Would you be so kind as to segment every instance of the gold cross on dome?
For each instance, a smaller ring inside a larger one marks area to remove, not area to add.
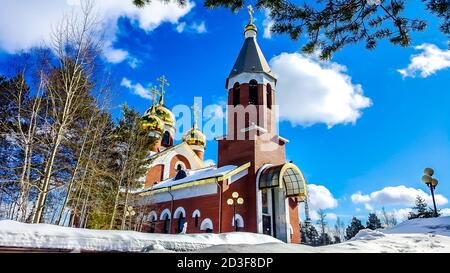
[[[197,124],[197,116],[199,111],[200,111],[197,105],[194,103],[192,107],[191,107],[193,111],[194,125],[195,128]]]
[[[157,95],[161,95],[158,89],[154,86],[153,87],[149,89],[150,94],[151,92],[152,100],[152,105],[153,107],[156,103],[157,97],[156,99]]]
[[[159,83],[160,81],[160,99],[159,104],[163,105],[164,104],[165,86],[169,86],[169,83],[164,75],[161,75],[157,80]]]
[[[247,7],[250,18],[250,24],[253,24],[253,18],[254,10],[252,6],[253,5],[248,5]]]

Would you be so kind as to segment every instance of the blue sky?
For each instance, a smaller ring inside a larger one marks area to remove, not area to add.
[[[322,78],[307,74],[297,86],[315,86],[311,93],[300,88],[287,91],[278,86],[277,91],[284,101],[291,100],[300,106],[284,108],[284,120],[280,125],[281,135],[291,140],[287,146],[287,158],[294,161],[303,171],[309,183],[317,186],[309,190],[317,198],[312,209],[326,208],[332,222],[337,215],[347,221],[353,214],[365,218],[369,211],[378,211],[384,206],[400,215],[411,205],[411,200],[419,190],[429,193],[420,180],[423,169],[428,166],[434,167],[440,183],[436,191],[442,195],[440,208],[450,207],[446,198],[450,197],[450,121],[450,110],[448,106],[450,99],[450,53],[447,49],[447,38],[437,30],[437,20],[423,11],[421,1],[414,1],[406,13],[428,19],[430,24],[426,32],[413,35],[413,47],[401,48],[382,41],[374,51],[367,51],[363,45],[349,46],[335,55],[330,63],[322,63],[313,58],[298,54],[298,50],[305,40],[292,41],[286,36],[274,35],[264,38],[264,27],[269,21],[264,12],[257,12],[258,41],[268,61],[282,54],[300,66],[293,69],[296,73],[305,73],[302,64],[308,64],[324,73]],[[224,9],[206,10],[198,0],[184,10],[161,7],[160,17],[148,23],[155,10],[146,12],[134,11],[131,6],[112,0],[100,8],[107,16],[111,29],[108,38],[110,43],[107,54],[107,69],[112,73],[117,89],[115,105],[127,103],[143,113],[151,102],[133,93],[138,84],[145,88],[154,83],[156,78],[163,74],[169,79],[170,84],[165,101],[169,107],[180,104],[192,105],[194,96],[202,97],[203,105],[222,103],[226,96],[225,81],[243,42],[243,26],[248,22],[248,14],[244,10],[236,14]],[[20,50],[27,50],[41,40],[45,40],[48,29],[39,16],[39,8],[47,22],[55,24],[63,12],[78,6],[71,1],[59,0],[60,4],[50,6],[52,1],[44,0],[32,15],[33,7],[25,8],[13,1],[8,0],[4,5],[17,9],[18,17],[30,18],[40,21],[40,29],[25,21],[11,28],[6,20],[0,19],[0,60],[6,60]],[[335,107],[331,104],[321,105],[314,96],[322,92],[340,105],[324,115],[318,110]],[[321,80],[328,79],[327,75],[335,76],[345,90],[339,93],[339,85],[334,89],[320,84]],[[216,141],[208,141],[205,158],[214,160],[218,157]],[[292,70],[279,60],[276,71]],[[339,115],[341,105],[351,112],[348,116]],[[122,85],[124,78],[132,84],[132,89]],[[306,91],[305,100],[299,101],[298,94]],[[314,103],[313,111],[296,109],[308,109],[308,102]],[[7,8],[0,12],[0,17],[7,18]],[[405,77],[397,70],[408,68]],[[117,118],[119,112],[116,107],[113,112]],[[352,99],[340,99],[350,94]],[[365,102],[354,102],[365,97]],[[296,75],[291,72],[286,78]],[[280,83],[284,77],[279,74]],[[27,0],[29,5],[37,5]],[[424,44],[422,48],[413,48]]]

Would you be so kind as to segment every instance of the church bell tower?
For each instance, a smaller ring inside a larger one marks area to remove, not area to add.
[[[236,165],[251,162],[255,171],[268,161],[278,164],[285,164],[285,155],[284,144],[288,141],[277,134],[277,121],[276,88],[277,78],[273,73],[257,42],[257,29],[253,22],[253,9],[249,7],[250,20],[244,29],[244,42],[233,67],[226,81],[226,87],[228,91],[227,120],[227,134],[218,140],[219,151],[218,166],[231,164]]]

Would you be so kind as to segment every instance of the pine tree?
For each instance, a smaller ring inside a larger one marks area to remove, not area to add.
[[[367,224],[367,228],[370,229],[375,230],[381,228],[382,228],[381,222],[377,215],[374,213],[369,213]]]
[[[362,224],[360,220],[355,217],[353,217],[351,222],[349,226],[347,227],[346,232],[346,239],[348,240],[352,238],[361,230],[365,228]]]
[[[432,208],[428,207],[427,203],[426,202],[422,197],[418,196],[416,198],[415,205],[412,209],[414,210],[409,213],[408,219],[423,218],[429,218],[434,217],[434,212]],[[439,216],[439,211],[438,214]]]

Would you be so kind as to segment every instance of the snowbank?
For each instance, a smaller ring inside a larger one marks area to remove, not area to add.
[[[218,234],[193,234],[181,235],[153,234],[130,231],[112,231],[79,229],[43,224],[26,224],[13,221],[0,221],[0,247],[19,247],[50,248],[92,251],[161,252],[176,251],[183,251],[233,253],[267,253],[282,252],[297,253],[342,252],[346,253],[363,252],[441,252],[450,253],[450,217],[439,217],[441,218],[419,219],[406,221],[392,228],[381,230],[362,230],[351,240],[338,244],[320,247],[292,244],[286,244],[272,237],[260,234],[238,232]]]
[[[439,252],[450,253],[450,217],[442,217],[438,218],[418,219],[406,221],[392,228],[376,230],[365,229],[360,231],[355,237],[348,241],[338,244],[319,247],[313,247],[304,245],[284,244],[275,244],[271,243],[255,245],[222,245],[209,247],[195,251],[198,252],[224,252],[231,253],[235,252],[242,253],[253,252],[258,253],[273,252],[304,253],[372,253],[395,253],[404,252],[409,253],[413,252],[434,253]]]
[[[446,216],[446,217],[414,219],[403,222],[394,227],[386,229],[382,232],[390,234],[413,233],[424,233],[435,234],[439,235],[450,236],[450,216]]]
[[[72,228],[46,224],[27,224],[8,220],[4,220],[0,222],[0,247],[15,247],[48,248],[91,251],[111,251],[130,252],[153,251],[171,250],[176,251],[191,251],[215,245],[228,244],[239,244],[244,242],[248,244],[273,243],[281,243],[281,241],[269,236],[259,234],[240,232],[217,234],[179,234],[173,235],[152,233],[154,234],[129,231],[95,230]]]

